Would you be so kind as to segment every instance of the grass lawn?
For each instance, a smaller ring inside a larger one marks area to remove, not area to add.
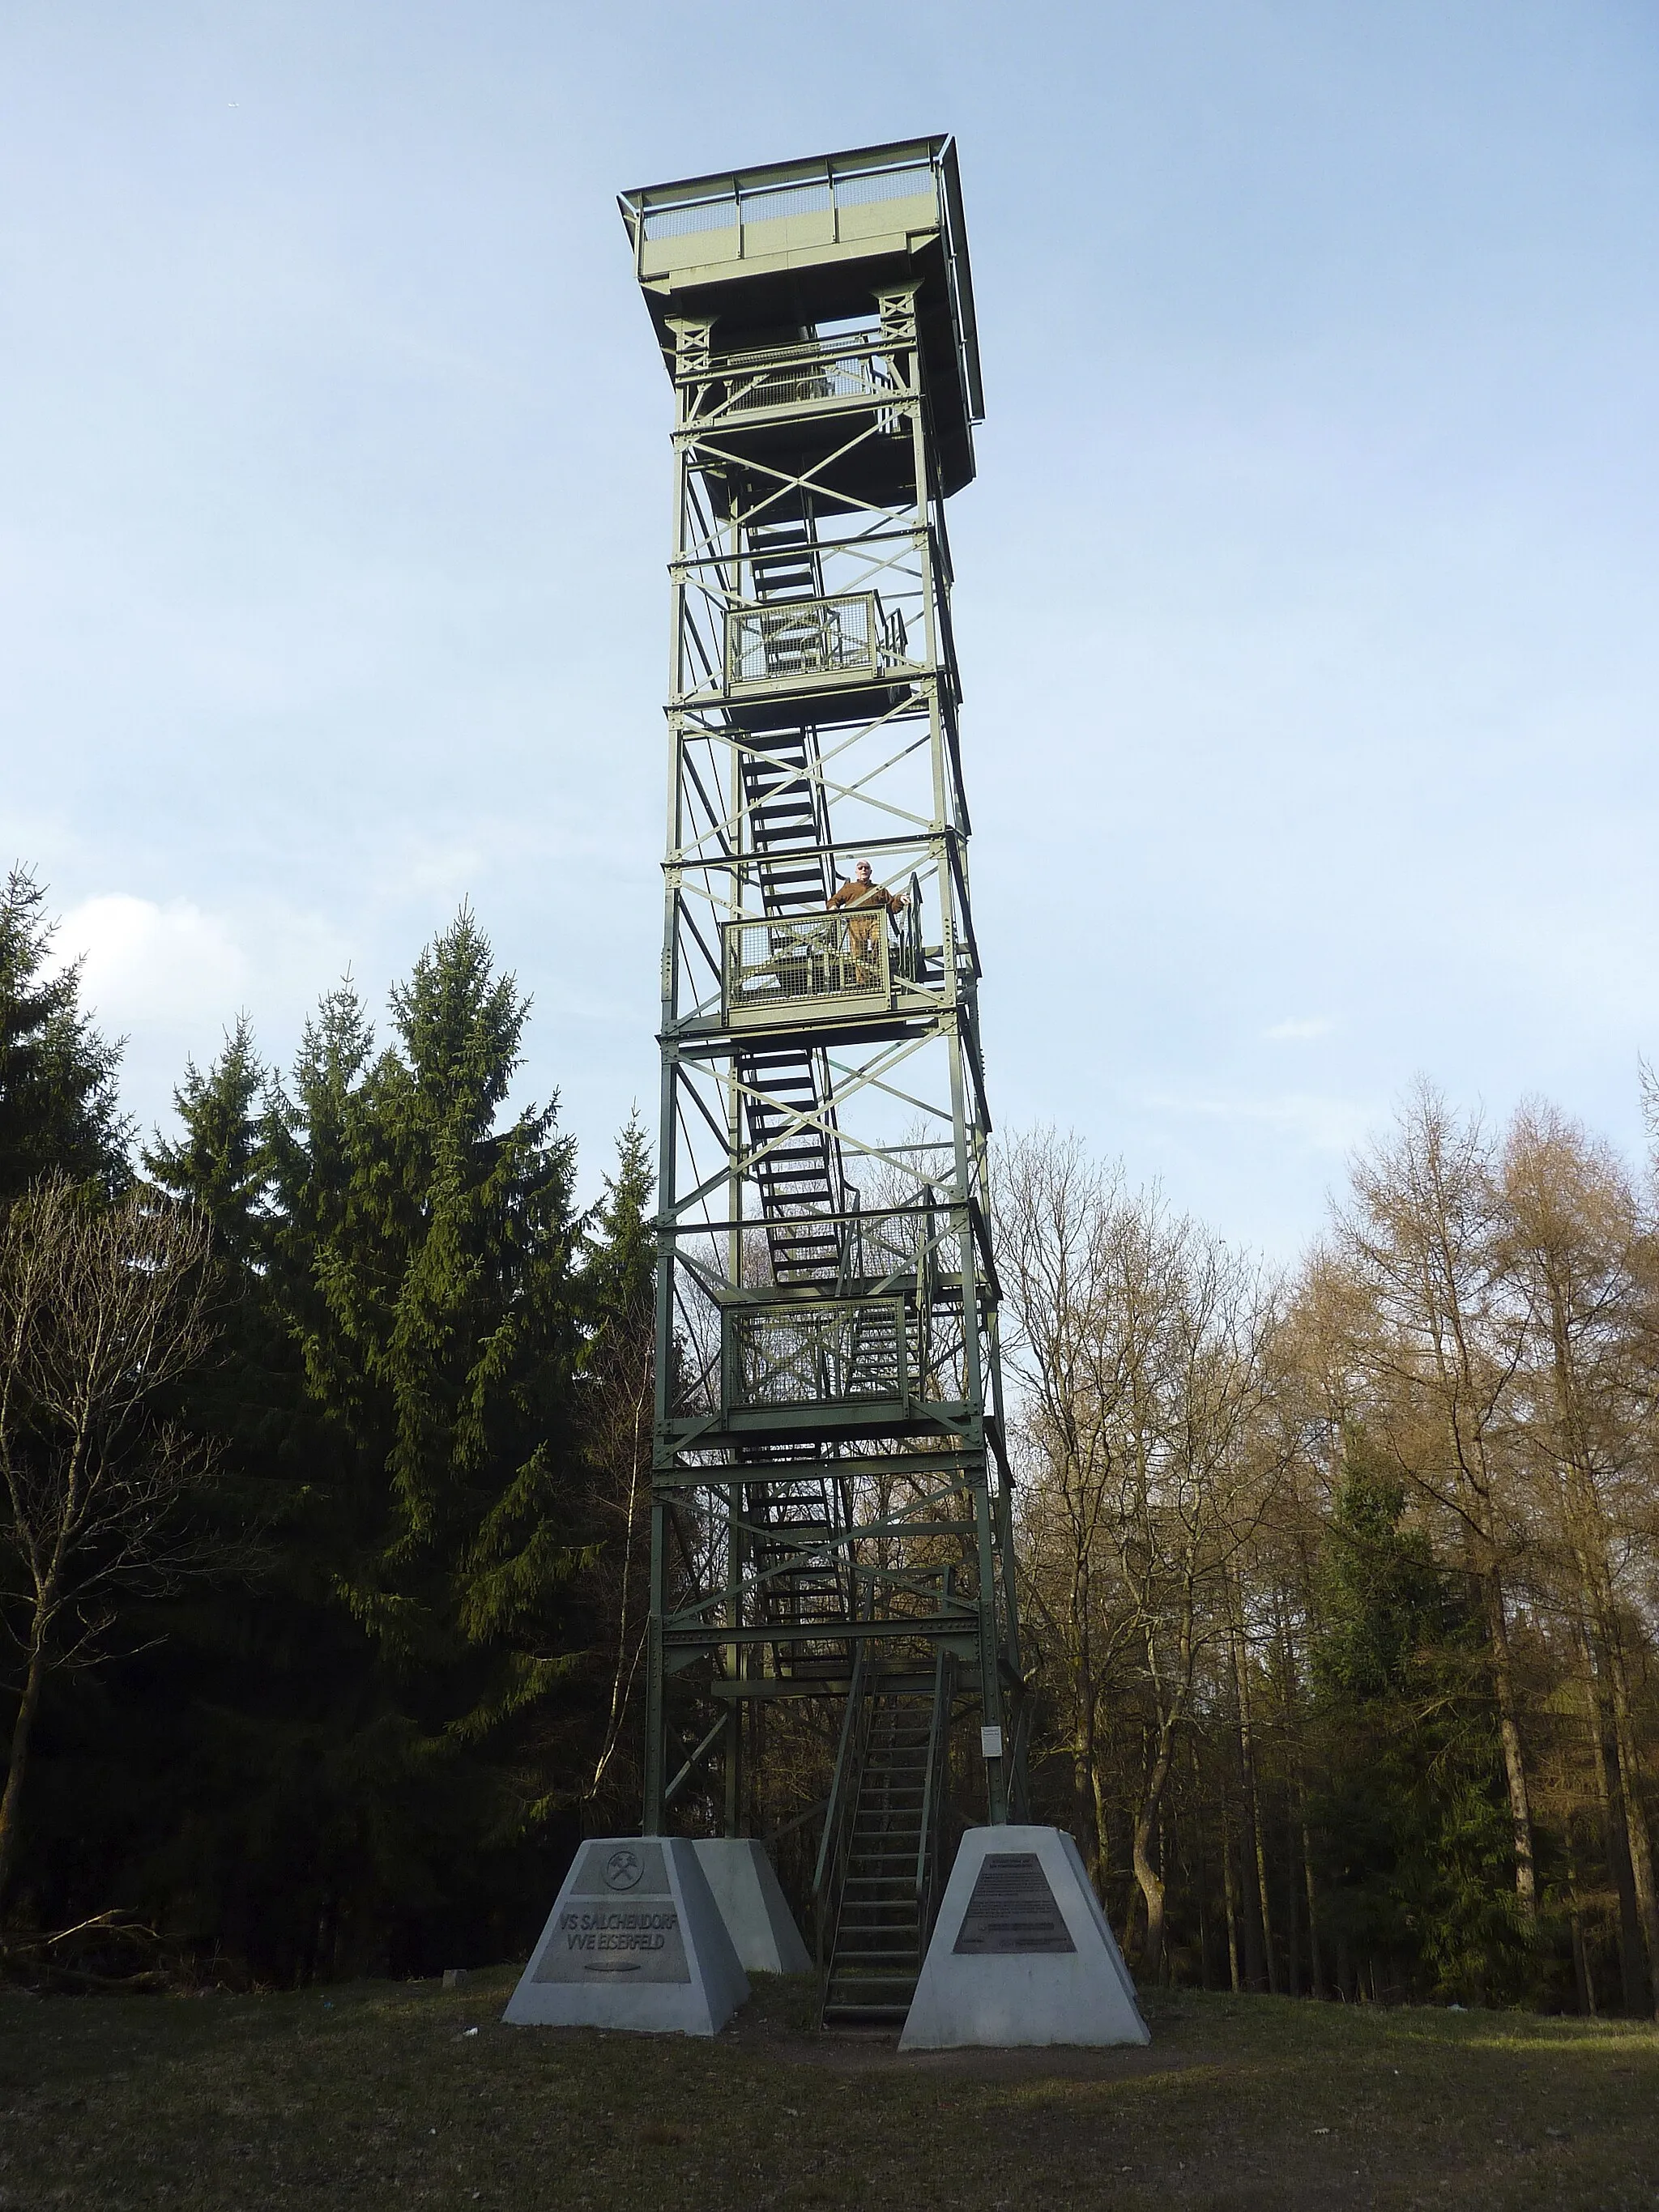
[[[434,2207],[522,2212],[553,2208],[855,2209],[863,2212],[1086,2207],[1659,2207],[1659,2036],[1644,2025],[1427,2010],[1365,2011],[1261,1998],[1164,1995],[1146,2001],[1155,2039],[1150,2051],[898,2055],[890,2042],[829,2039],[813,2033],[811,1983],[764,1983],[725,2034],[712,2041],[501,2027],[498,2017],[514,1977],[503,1968],[453,1994],[431,1984],[371,1984],[265,1996],[40,1998],[0,1992],[0,2208],[208,2212]]]

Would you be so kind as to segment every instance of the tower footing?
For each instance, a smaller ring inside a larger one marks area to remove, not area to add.
[[[813,1964],[788,1906],[769,1854],[758,1839],[696,1839],[695,1850],[744,1972],[801,1975],[811,1971]]]
[[[684,1838],[593,1838],[583,1843],[503,2017],[508,2024],[592,2027],[648,2033],[716,2033],[749,1995],[749,1985],[692,1842]]]
[[[959,1848],[900,2042],[901,2050],[968,2046],[1146,2045],[1151,2039],[1127,1968],[1071,1836],[1052,1826],[1006,1826],[969,1829]]]

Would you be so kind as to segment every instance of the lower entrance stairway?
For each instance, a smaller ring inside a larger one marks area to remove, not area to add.
[[[945,1702],[922,1690],[880,1691],[871,1698],[856,1778],[843,1776],[851,1812],[842,1831],[839,1891],[819,1900],[833,1925],[824,1979],[823,2021],[825,2027],[902,2027],[913,1999],[932,1923],[932,1901],[937,1887],[944,1747],[949,1721],[948,1684]]]

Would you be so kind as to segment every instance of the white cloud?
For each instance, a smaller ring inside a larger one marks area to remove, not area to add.
[[[123,1101],[144,1132],[171,1119],[173,1095],[189,1058],[203,1067],[215,1059],[228,1030],[244,1010],[253,1015],[258,1044],[264,1058],[286,1065],[307,1013],[348,966],[349,951],[339,933],[314,915],[263,899],[223,909],[181,898],[161,902],[120,891],[88,897],[62,915],[52,951],[55,967],[82,959],[81,1000],[106,1038],[126,1038],[120,1085]]]
[[[205,1020],[220,1026],[247,1000],[253,965],[224,920],[182,898],[162,904],[118,892],[90,898],[64,915],[54,947],[59,963],[83,957],[82,996],[106,1031],[118,1033],[149,1025],[193,1029]]]
[[[1276,1042],[1303,1042],[1329,1035],[1334,1025],[1325,1018],[1291,1018],[1283,1019],[1261,1032],[1266,1040]]]

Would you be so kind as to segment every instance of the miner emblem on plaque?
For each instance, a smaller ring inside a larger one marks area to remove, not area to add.
[[[605,1881],[612,1891],[625,1891],[635,1887],[641,1880],[644,1870],[643,1862],[638,1851],[629,1846],[621,1846],[609,1855],[605,1863]]]

